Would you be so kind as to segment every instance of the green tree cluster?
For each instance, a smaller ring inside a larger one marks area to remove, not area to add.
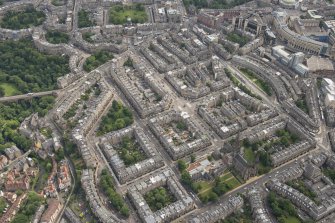
[[[36,49],[31,40],[23,39],[17,41],[8,40],[4,41],[0,41],[0,83],[10,83],[16,86],[22,93],[43,91],[48,90],[52,90],[56,88],[57,78],[62,76],[70,72],[68,61],[70,59],[66,56],[58,56],[43,54]]]
[[[248,203],[244,197],[244,204],[243,209],[237,211],[232,214],[220,222],[223,223],[253,223],[252,210],[250,205],[249,202]]]
[[[240,68],[240,70],[260,88],[269,96],[272,96],[272,90],[268,83],[263,80],[258,78],[252,71],[246,68]]]
[[[278,197],[274,192],[270,192],[268,196],[268,202],[273,214],[277,219],[279,223],[283,223],[287,222],[284,220],[289,217],[296,217],[298,216],[295,208],[293,204],[287,199],[281,198],[283,197]]]
[[[1,85],[0,87],[0,97],[6,96],[5,95],[5,90]]]
[[[227,76],[233,84],[239,88],[245,93],[251,96],[252,97],[256,98],[260,100],[262,100],[261,97],[255,94],[248,88],[243,84],[235,77],[233,76],[231,72],[228,68],[224,68],[224,70]]]
[[[69,35],[65,33],[58,31],[48,31],[45,36],[46,40],[51,43],[53,44],[68,43],[69,39]]]
[[[309,109],[307,105],[305,97],[304,97],[300,99],[298,99],[295,103],[297,107],[298,107],[307,114],[309,113]]]
[[[144,198],[149,206],[153,212],[157,211],[176,201],[176,199],[167,187],[159,187],[150,191],[144,195]]]
[[[23,120],[34,112],[38,112],[40,116],[44,116],[50,108],[51,109],[54,103],[54,97],[50,96],[46,96],[39,99],[35,98],[30,101],[22,101],[10,103],[0,103],[0,151],[14,144],[19,148],[25,151],[29,150],[31,148],[32,144],[31,140],[27,138],[20,134],[17,130],[20,124]]]
[[[85,11],[87,10],[81,9],[78,13],[78,27],[81,28],[89,27],[97,25],[96,24],[96,22],[90,19],[89,12]]]
[[[299,141],[299,137],[296,135],[284,129],[280,130],[279,129],[276,133],[277,136],[280,137],[280,144],[286,147]]]
[[[95,34],[90,32],[86,32],[82,34],[82,38],[86,41],[90,43],[93,43],[93,41],[91,37]]]
[[[176,128],[181,131],[186,131],[187,129],[187,127],[186,123],[185,123],[182,121],[178,121],[176,124]]]
[[[107,115],[103,117],[97,133],[98,135],[102,135],[108,132],[115,131],[126,127],[132,124],[134,121],[132,113],[128,108],[122,105],[122,103],[114,100],[112,103],[112,106],[108,112]]]
[[[128,66],[126,67],[134,68],[133,64],[133,60],[129,57],[128,58],[124,63],[123,66]]]
[[[327,167],[325,168],[322,169],[322,170],[324,174],[328,177],[335,183],[335,170],[331,168]]]
[[[118,153],[120,156],[120,157],[124,162],[126,166],[129,166],[139,162],[145,159],[145,155],[141,150],[140,146],[136,141],[131,138],[126,136],[126,137],[123,138],[120,147],[122,148],[119,148]]]
[[[187,163],[183,160],[178,160],[177,162],[178,168],[181,173],[186,170],[187,166],[188,167]]]
[[[228,35],[227,33],[227,38],[230,42],[231,41],[235,43],[238,43],[240,47],[244,46],[248,41],[248,38],[244,36],[239,35],[235,33],[229,33]]]
[[[1,197],[0,200],[0,217],[1,217],[4,211],[7,206],[7,203],[4,197]]]
[[[102,170],[100,178],[100,186],[102,190],[106,195],[108,197],[111,204],[116,210],[120,212],[120,214],[126,217],[130,216],[129,215],[129,209],[127,205],[122,198],[115,190],[112,177],[108,174],[107,170],[103,169],[105,170]]]
[[[44,202],[44,198],[33,191],[29,192],[28,193],[27,198],[24,200],[22,205],[17,214],[11,222],[14,223],[20,223],[29,222],[31,221],[39,206]]]
[[[297,179],[287,182],[287,186],[288,185],[297,190],[308,197],[314,201],[317,201],[315,200],[317,196],[317,195],[307,187],[301,179]]]
[[[116,5],[112,7],[111,6],[109,17],[109,22],[113,24],[120,25],[127,23],[127,19],[130,18],[132,23],[145,23],[148,19],[148,17],[144,7],[142,4],[135,4],[133,5]]]
[[[40,25],[45,21],[46,17],[44,13],[40,11],[37,11],[33,6],[29,6],[23,11],[7,11],[2,19],[0,23],[0,26],[3,28],[16,30],[20,29],[24,29],[35,26],[39,26]]]
[[[53,0],[51,1],[52,5],[57,6],[62,6],[66,4],[66,0]]]
[[[83,66],[83,69],[88,72],[92,71],[93,70],[103,64],[112,59],[113,59],[113,54],[110,52],[103,50],[94,54],[87,58]]]

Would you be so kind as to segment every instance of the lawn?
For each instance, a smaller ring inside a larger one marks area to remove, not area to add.
[[[234,177],[235,178],[232,178],[226,181],[227,185],[228,185],[232,188],[235,188],[241,185],[239,181]]]
[[[230,33],[227,35],[227,39],[230,41],[235,42],[233,43],[238,43],[240,47],[244,46],[248,41],[248,38],[243,36],[241,36],[235,33]]]
[[[6,97],[8,96],[12,96],[17,94],[20,93],[16,87],[12,84],[8,83],[1,83],[0,86],[4,90],[5,94],[4,96]]]
[[[301,221],[297,218],[292,216],[288,216],[290,217],[284,218],[285,219],[285,223],[301,223]]]
[[[232,175],[232,173],[228,172],[226,173],[225,173],[220,177],[222,180],[226,180],[235,176]]]
[[[0,200],[0,216],[2,216],[4,210],[7,206],[7,202],[6,202],[5,198],[1,197]]]
[[[269,96],[273,95],[272,94],[272,91],[270,87],[267,82],[263,81],[263,80],[258,78],[255,73],[250,70],[246,68],[240,68],[240,71],[246,76],[253,82],[262,90]]]
[[[128,19],[129,18],[130,18],[132,23],[145,23],[148,19],[147,13],[146,12],[144,6],[140,4],[135,4],[137,5],[124,6],[118,5],[114,6],[110,9],[109,20],[110,23],[119,25],[127,23]]]
[[[209,201],[210,201],[211,194],[213,194],[215,190],[216,182],[216,180],[211,181],[207,181],[203,180],[201,181],[195,182],[196,186],[194,187],[199,188],[197,187],[201,188],[199,189],[197,194],[199,198],[202,202],[206,203]],[[227,185],[228,189],[226,189],[226,192],[232,190],[241,185],[240,183],[231,172],[225,172],[224,174],[220,176],[220,180],[226,185]],[[219,195],[220,194],[216,195],[219,196]]]
[[[195,183],[198,185],[200,185],[201,189],[199,190],[198,194],[207,195],[211,192],[211,188],[212,189],[214,184],[212,183],[214,182],[204,181],[200,181]]]
[[[250,148],[245,148],[244,151],[244,157],[249,164],[251,164],[255,163],[255,155],[252,149]]]

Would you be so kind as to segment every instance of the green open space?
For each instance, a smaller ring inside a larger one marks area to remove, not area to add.
[[[238,43],[240,47],[244,46],[249,41],[247,37],[239,35],[235,33],[231,33],[227,34],[227,40],[231,41],[235,43]]]
[[[245,197],[243,197],[244,201],[244,204],[242,208],[236,211],[227,217],[225,219],[220,221],[220,223],[253,223],[252,209],[251,208],[250,204]]]
[[[6,96],[4,97],[6,97],[15,95],[20,93],[16,86],[12,84],[8,83],[0,83],[0,97]]]
[[[63,32],[57,31],[48,31],[45,36],[46,40],[51,43],[53,44],[68,43],[69,39],[69,35]]]
[[[291,216],[283,218],[284,222],[285,223],[301,223],[301,221],[296,217]]]
[[[255,159],[256,159],[255,155],[252,149],[250,148],[245,148],[244,151],[244,157],[249,164],[251,164],[255,163]]]
[[[120,25],[127,23],[128,19],[131,19],[132,24],[133,23],[143,23],[147,22],[148,18],[145,8],[142,4],[136,4],[132,5],[123,5],[125,6],[120,5],[116,5],[111,7],[109,17],[109,22],[113,24]]]
[[[68,207],[70,208],[81,221],[82,222],[98,222],[98,219],[96,219],[87,200],[86,199],[86,195],[84,191],[80,186],[77,191],[71,195],[71,196]]]
[[[161,186],[161,187],[156,188],[148,192],[144,195],[144,198],[147,203],[152,211],[155,212],[163,208],[176,201],[176,199],[169,189],[166,187]]]
[[[329,167],[324,167],[323,166],[322,171],[325,175],[326,176],[331,179],[334,184],[335,182],[335,170]]]
[[[94,26],[96,25],[96,22],[91,19],[88,11],[87,11],[83,9],[81,9],[78,13],[78,28],[82,28]]]
[[[108,171],[104,169],[101,174],[99,184],[103,192],[108,198],[113,208],[114,208],[122,214],[123,216],[128,217],[129,215],[129,209],[127,205],[122,198],[122,196],[115,191],[113,180],[112,176],[108,173]]]
[[[110,52],[103,50],[95,53],[86,59],[85,64],[84,62],[83,69],[88,72],[89,72],[93,70],[103,64],[112,59],[113,59],[113,54]]]
[[[303,181],[304,180],[299,179],[295,179],[295,180],[290,181],[286,183],[288,185],[292,187],[297,190],[303,194],[308,197],[315,202],[318,203],[316,200],[317,196],[316,193],[315,193],[308,188]]]
[[[232,8],[239,5],[249,2],[251,0],[233,0],[235,1],[217,0],[209,1],[203,0],[183,0],[183,2],[186,8],[189,8],[190,6],[194,6],[198,9],[202,8],[221,9],[225,9]]]
[[[243,145],[244,153],[244,157],[250,165],[255,165],[260,175],[267,173],[271,170],[271,164],[270,155],[275,152],[276,152],[276,148],[286,148],[295,143],[299,142],[299,137],[293,133],[285,129],[281,129],[283,130],[278,130],[272,138],[273,139],[258,141],[260,142],[250,143],[246,140],[244,140]]]
[[[7,11],[4,16],[1,20],[0,23],[0,27],[8,29],[12,29],[14,30],[30,28],[31,27],[40,25],[45,21],[46,17],[44,13],[33,8],[33,6],[31,6],[22,11]]]
[[[133,115],[129,108],[125,107],[122,103],[114,100],[112,103],[112,105],[107,114],[103,117],[102,118],[100,125],[98,129],[97,135],[100,136],[106,133],[124,128],[130,125],[134,122]]]
[[[51,159],[48,159],[44,160],[39,157],[35,154],[33,154],[35,163],[39,164],[38,165],[39,170],[38,174],[33,181],[32,187],[35,191],[40,192],[41,192],[46,185],[47,183],[48,178],[51,173],[52,169],[52,163]]]
[[[124,137],[119,145],[116,146],[116,150],[117,150],[120,157],[124,162],[126,166],[127,167],[137,163],[144,160],[146,157],[146,156],[142,150],[140,144],[133,138],[128,137]]]
[[[4,211],[8,204],[7,203],[6,199],[4,197],[0,197],[0,218],[2,216]]]
[[[61,6],[65,5],[67,1],[65,0],[53,0],[51,1],[52,5],[57,6]]]
[[[237,79],[228,68],[224,68],[224,70],[227,76],[234,85],[240,89],[245,93],[251,96],[252,97],[256,98],[260,100],[262,100],[261,97],[255,94],[248,88]]]
[[[215,201],[219,198],[218,197],[237,187],[241,185],[241,184],[234,175],[230,172],[227,172],[222,175],[214,180],[210,181],[203,180],[197,181],[192,183],[192,189],[196,192],[197,192],[199,199],[204,203],[206,203],[210,201]]]
[[[6,148],[11,146],[14,144],[19,148],[25,151],[30,149],[32,145],[32,141],[22,135],[18,132],[18,128],[23,120],[27,117],[33,113],[38,112],[40,116],[44,116],[47,112],[47,111],[51,109],[53,105],[55,100],[53,96],[47,96],[40,98],[36,98],[29,100],[24,100],[16,102],[6,103],[0,103],[0,153]]]
[[[52,136],[52,130],[50,128],[46,127],[45,128],[41,128],[40,131],[41,134],[47,138],[51,138]]]
[[[296,106],[298,107],[307,114],[309,113],[309,108],[308,108],[305,96],[303,98],[299,99],[296,101],[295,102]]]
[[[31,40],[26,39],[22,39],[17,41],[9,40],[0,41],[0,83],[7,83],[11,84],[22,93],[45,91],[56,89],[57,82],[57,78],[62,76],[70,72],[69,65],[69,60],[68,56],[61,56],[49,55],[41,52],[36,48]]]
[[[94,36],[94,33],[88,32],[86,32],[82,34],[82,38],[86,41],[90,43],[93,43],[92,36]]]
[[[267,201],[271,210],[272,214],[277,218],[278,222],[283,223],[302,223],[302,222],[298,217],[298,215],[296,209],[290,200],[281,197],[276,195],[273,191],[268,194]]]
[[[246,68],[240,68],[240,71],[245,75],[253,82],[262,90],[268,95],[271,96],[272,94],[272,90],[268,83],[263,80],[259,78],[258,78],[256,74],[250,70]]]
[[[45,199],[40,195],[33,191],[29,191],[31,192],[28,192],[27,198],[23,201],[20,208],[14,218],[11,222],[14,223],[32,222],[32,219],[40,205],[44,203],[45,201]]]
[[[63,116],[64,119],[67,120],[75,116],[81,102],[81,99],[78,99],[66,112]]]

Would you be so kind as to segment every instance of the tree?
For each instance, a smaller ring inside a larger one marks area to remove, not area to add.
[[[179,171],[182,172],[185,170],[186,170],[187,166],[186,162],[183,160],[178,160],[177,162]]]
[[[192,187],[192,183],[193,185],[192,179],[190,175],[187,171],[183,171],[181,175],[181,179],[182,183],[183,183],[187,186]]]
[[[129,215],[129,208],[125,205],[124,204],[120,210],[120,212],[123,216],[128,217]]]
[[[218,200],[218,196],[215,192],[211,191],[209,194],[208,198],[209,200],[214,202]]]
[[[12,219],[12,223],[23,223],[28,222],[30,221],[28,217],[29,216],[27,216],[23,214],[17,214],[13,220]]]
[[[194,163],[196,161],[196,157],[193,153],[191,156],[191,163]]]
[[[0,87],[0,97],[6,96],[5,95],[5,90],[1,85]]]
[[[52,165],[49,161],[46,166],[46,170],[49,174],[50,173],[52,168]]]

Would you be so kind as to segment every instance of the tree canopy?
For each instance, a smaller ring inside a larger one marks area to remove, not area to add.
[[[20,124],[23,120],[34,112],[38,112],[40,116],[44,116],[50,108],[51,109],[54,103],[54,97],[50,96],[46,96],[39,99],[35,98],[30,101],[22,101],[10,103],[0,103],[0,151],[14,144],[19,148],[25,151],[29,150],[31,148],[32,144],[31,140],[27,138],[20,134],[17,130]]]
[[[151,209],[154,212],[161,209],[166,206],[176,201],[176,199],[167,187],[159,187],[150,191],[144,195],[144,198]]]
[[[65,33],[57,31],[48,31],[45,36],[46,40],[51,43],[53,44],[68,43],[69,39],[69,35]]]
[[[132,112],[126,107],[121,104],[121,103],[114,100],[112,103],[112,106],[108,112],[106,116],[103,117],[100,125],[98,131],[98,135],[102,135],[108,132],[115,131],[126,127],[130,125],[134,122]]]
[[[3,28],[16,30],[29,28],[34,26],[38,26],[42,24],[45,21],[46,17],[44,13],[40,11],[37,11],[33,6],[29,6],[23,11],[7,11],[2,19],[0,23],[0,26]]]
[[[113,54],[110,52],[103,50],[94,54],[87,58],[83,66],[83,69],[88,72],[92,71],[93,70],[101,65],[105,63],[109,60],[113,59]]]
[[[112,177],[108,174],[107,170],[104,169],[101,174],[100,179],[100,186],[101,188],[109,199],[109,202],[110,200],[112,206],[124,216],[127,217],[129,216],[129,209],[127,205],[119,194],[115,191],[113,182]]]
[[[8,40],[4,41],[0,41],[0,83],[10,83],[17,87],[22,93],[43,91],[48,90],[52,90],[56,88],[57,78],[62,76],[70,72],[68,63],[69,59],[67,56],[57,56],[45,54],[38,51],[31,40],[23,39],[18,41]]]
[[[89,12],[88,12],[83,9],[81,9],[78,13],[78,27],[81,28],[94,26],[96,25],[95,21],[92,20],[89,15]]]

